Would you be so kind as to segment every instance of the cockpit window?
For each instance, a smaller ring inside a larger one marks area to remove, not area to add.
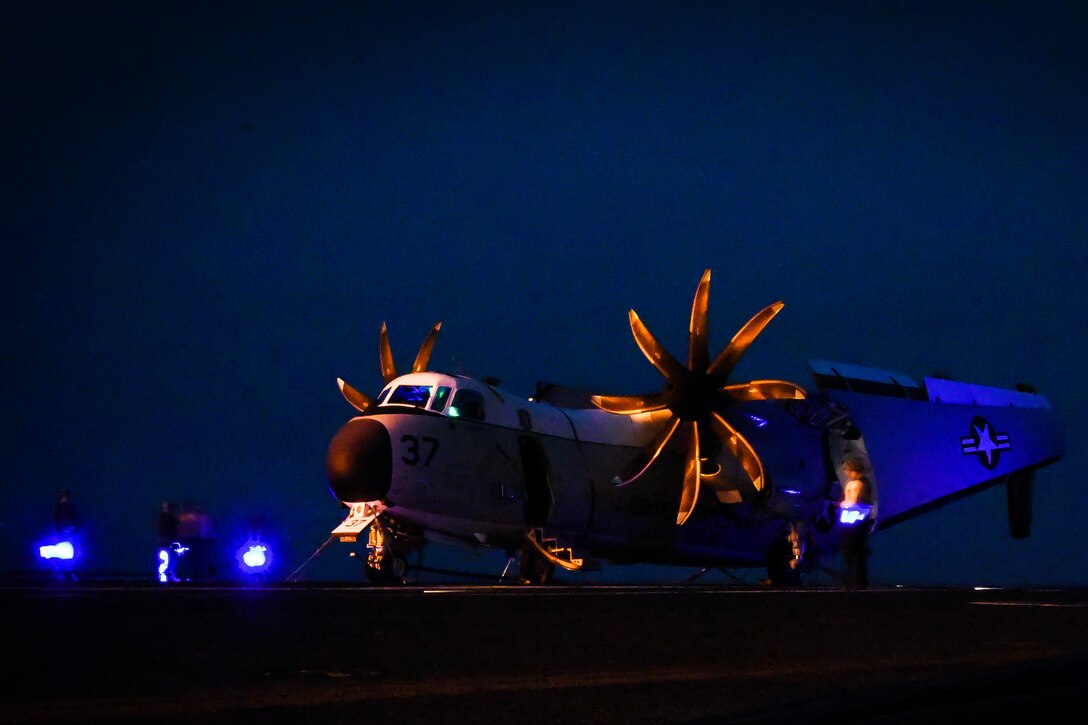
[[[389,404],[399,404],[408,405],[416,407],[426,407],[431,395],[432,386],[420,385],[399,385],[394,390],[386,402]]]
[[[389,395],[392,389],[387,387],[380,394],[376,402],[378,406],[385,402],[386,399]]]
[[[440,412],[444,409],[447,402],[451,391],[451,388],[447,386],[439,386],[437,389],[429,407],[432,410]]]
[[[447,414],[452,417],[461,417],[480,421],[485,420],[484,398],[479,392],[467,389],[459,389],[455,393]]]

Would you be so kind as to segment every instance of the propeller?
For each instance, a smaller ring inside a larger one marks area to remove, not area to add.
[[[668,419],[628,468],[639,468],[629,479],[613,481],[618,487],[634,482],[650,468],[677,433],[686,438],[684,478],[676,525],[683,525],[696,506],[702,479],[715,477],[720,471],[707,473],[702,470],[703,462],[715,458],[723,445],[739,463],[757,491],[764,487],[764,470],[758,455],[747,440],[721,415],[722,410],[751,401],[774,399],[804,399],[805,391],[794,383],[778,380],[757,380],[730,385],[729,377],[742,355],[784,305],[781,301],[769,305],[752,317],[712,361],[709,356],[708,339],[708,305],[711,271],[706,269],[695,293],[690,322],[687,366],[676,359],[658,342],[633,310],[629,311],[629,320],[636,344],[648,360],[666,378],[662,392],[640,395],[613,396],[593,395],[592,402],[602,410],[621,416],[669,410]]]
[[[399,376],[394,362],[386,323],[382,322],[379,345],[381,371],[384,385]],[[411,371],[415,373],[426,371],[429,362],[432,350],[442,323],[438,322],[432,327],[420,348],[413,363]],[[361,412],[365,412],[375,405],[375,400],[347,383],[342,378],[336,378],[340,390],[345,399],[354,407]]]

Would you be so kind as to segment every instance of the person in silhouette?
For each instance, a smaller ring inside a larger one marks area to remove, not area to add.
[[[169,501],[163,501],[156,522],[156,534],[158,550],[160,559],[159,582],[175,582],[179,580],[176,570],[179,545],[178,541],[179,519],[174,510],[174,505]]]
[[[73,553],[66,558],[51,559],[54,569],[56,578],[60,581],[78,581],[75,571],[75,563],[76,531],[80,525],[80,521],[76,504],[71,493],[68,489],[62,489],[59,493],[53,508],[53,518],[55,533],[55,544],[59,545],[63,543],[67,545]]]
[[[181,567],[182,578],[188,581],[197,581],[216,576],[217,572],[213,562],[214,534],[211,517],[198,502],[184,501],[182,506],[179,518],[178,541],[189,550]]]
[[[868,557],[871,552],[868,545],[869,535],[872,523],[868,515],[872,505],[871,488],[864,461],[857,458],[850,458],[843,462],[843,470],[846,482],[843,488],[843,498],[839,505],[840,513],[839,525],[842,529],[842,538],[841,547],[846,573],[845,581],[847,586],[853,588],[868,588]]]
[[[68,489],[63,489],[59,493],[53,509],[54,525],[57,534],[63,536],[72,534],[78,526],[77,509],[71,493]]]
[[[175,513],[173,504],[169,501],[163,501],[156,522],[156,530],[158,547],[163,548],[178,540],[179,518]]]

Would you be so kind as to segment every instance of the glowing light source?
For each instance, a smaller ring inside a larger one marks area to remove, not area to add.
[[[266,572],[272,563],[272,550],[263,542],[249,539],[236,553],[236,558],[242,571],[248,574],[254,574]]]
[[[69,541],[63,541],[53,544],[43,545],[39,547],[39,551],[40,557],[47,560],[51,559],[70,560],[74,559],[75,553],[73,544]]]
[[[158,558],[159,562],[157,579],[161,583],[180,581],[174,569],[177,564],[177,560],[189,550],[189,547],[184,546],[178,542],[173,542],[166,547],[158,550]]]
[[[864,504],[857,504],[855,505],[845,506],[841,508],[839,517],[840,522],[846,525],[853,525],[865,519],[871,511],[871,507]]]
[[[250,568],[258,568],[263,567],[266,563],[266,554],[267,548],[261,545],[256,545],[250,547],[243,555],[243,563]]]
[[[767,425],[767,421],[759,416],[751,413],[746,413],[747,417],[755,423],[758,428],[762,428]]]

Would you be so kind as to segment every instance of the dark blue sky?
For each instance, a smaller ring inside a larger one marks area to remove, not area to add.
[[[22,567],[60,487],[73,488],[87,513],[96,566],[129,570],[144,567],[161,499],[203,501],[226,537],[246,514],[262,512],[280,528],[292,569],[320,544],[342,514],[325,487],[323,461],[328,439],[353,412],[336,391],[337,375],[370,392],[378,390],[377,329],[387,320],[398,359],[407,366],[430,324],[444,320],[432,367],[498,377],[526,397],[540,379],[620,393],[656,389],[661,381],[631,340],[625,312],[632,306],[666,346],[683,350],[692,294],[704,267],[712,268],[711,340],[718,347],[756,310],[779,298],[787,307],[746,355],[737,377],[784,377],[809,386],[808,359],[832,359],[1006,387],[1030,380],[1068,420],[1067,457],[1038,475],[1034,535],[1028,541],[1010,541],[999,487],[876,536],[873,579],[914,583],[1088,584],[1083,528],[1088,509],[1082,481],[1085,391],[1088,156],[1088,14],[1076,3],[327,3],[323,4],[75,3],[8,2],[0,10],[5,241],[1,521],[6,566]]]

